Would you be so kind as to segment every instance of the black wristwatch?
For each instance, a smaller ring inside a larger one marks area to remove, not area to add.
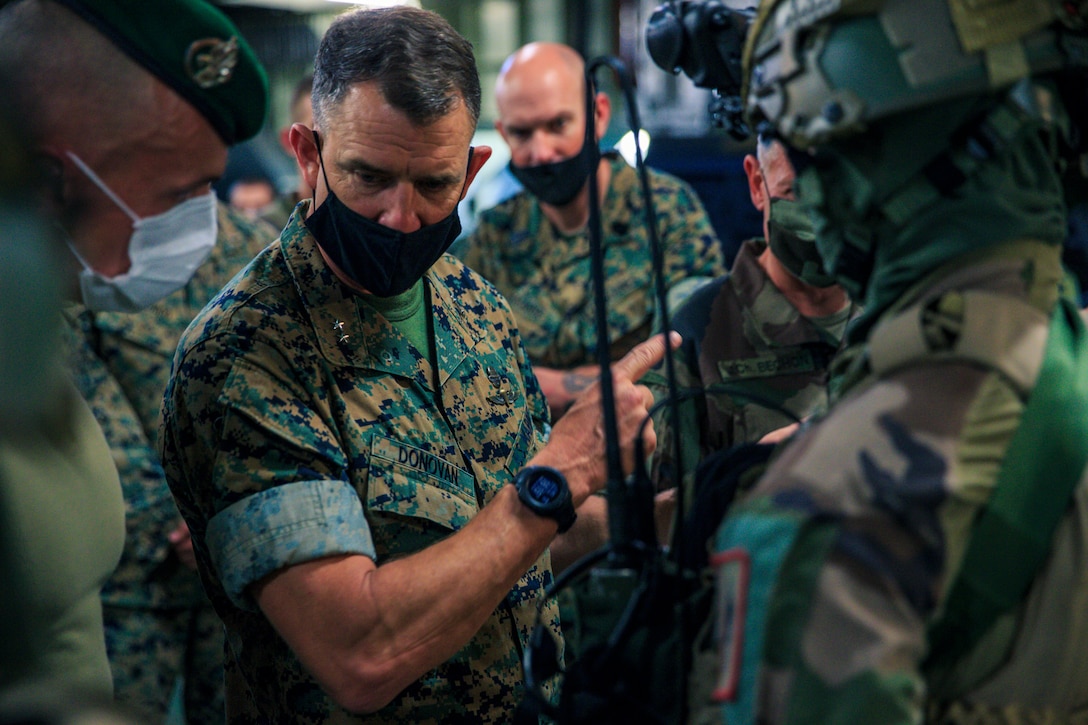
[[[520,501],[536,514],[554,519],[558,524],[558,533],[563,533],[570,529],[575,520],[576,516],[568,483],[562,473],[550,467],[536,466],[523,469],[517,475],[514,481]]]

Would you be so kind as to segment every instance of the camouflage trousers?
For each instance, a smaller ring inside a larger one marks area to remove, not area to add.
[[[224,637],[222,623],[209,605],[184,609],[134,609],[106,605],[103,609],[107,649],[113,676],[116,701],[143,723],[164,723],[179,678],[183,684],[183,700],[187,722],[193,725],[217,725],[225,722],[223,659]]]

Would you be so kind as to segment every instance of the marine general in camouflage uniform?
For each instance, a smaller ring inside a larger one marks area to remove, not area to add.
[[[184,683],[184,706],[189,723],[223,722],[223,628],[201,587],[192,558],[189,537],[171,496],[158,455],[160,409],[178,339],[193,318],[238,271],[277,236],[269,224],[254,224],[221,202],[218,207],[216,247],[186,286],[139,313],[96,313],[80,305],[67,309],[70,355],[78,389],[92,409],[111,446],[126,501],[126,542],[121,561],[102,591],[107,646],[117,700],[149,722],[164,720],[179,677]]]
[[[499,115],[495,125],[512,151],[510,169],[527,189],[482,214],[479,224],[457,253],[467,265],[492,282],[509,301],[519,325],[526,349],[552,410],[559,414],[597,372],[597,323],[592,293],[590,247],[587,226],[589,211],[589,174],[595,149],[583,143],[585,131],[584,61],[572,48],[554,43],[531,43],[506,60],[495,89]],[[610,351],[614,360],[653,332],[655,313],[651,251],[638,175],[617,153],[608,152],[595,168],[599,181]],[[649,170],[664,264],[664,279],[676,304],[697,284],[725,272],[722,249],[696,193],[688,184],[666,173]],[[595,137],[605,134],[611,113],[608,95],[599,92],[595,100]]]
[[[682,335],[683,343],[674,354],[678,390],[700,391],[703,395],[681,406],[680,424],[684,473],[691,474],[704,455],[756,440],[827,409],[828,368],[856,306],[851,305],[844,290],[822,271],[808,218],[793,199],[794,170],[780,141],[761,137],[755,156],[749,153],[743,161],[753,205],[763,214],[765,238],[747,241],[739,251],[730,273],[695,291],[671,319],[671,327]],[[676,478],[670,409],[666,406],[654,417],[660,443],[652,459],[652,477],[660,488],[667,488]],[[650,372],[645,379],[659,402],[669,396],[664,368]]]
[[[1084,41],[1085,3],[807,2],[777,0],[761,4],[746,55],[751,122],[770,121],[793,145],[815,151],[796,183],[798,198],[815,218],[817,244],[830,271],[866,309],[846,335],[842,391],[825,418],[793,438],[718,532],[714,547],[719,603],[718,721],[782,723],[1077,723],[1088,719],[1088,489],[1085,423],[1087,332],[1068,298],[1059,256],[1066,229],[1064,190],[1051,152],[1084,140],[1068,129],[1085,123],[1084,74],[1041,75],[1073,62],[1065,51]],[[1053,32],[1069,33],[1073,46],[1055,43]],[[1067,90],[1082,100],[1063,106]]]
[[[565,475],[576,507],[604,485],[603,441],[599,437],[599,399],[591,391],[549,435],[545,402],[531,372],[511,311],[493,287],[444,251],[457,236],[456,205],[491,150],[469,147],[479,110],[479,84],[471,47],[433,12],[401,7],[339,15],[322,40],[315,65],[313,130],[296,124],[291,133],[297,161],[317,201],[305,200],[282,234],[198,316],[181,341],[164,407],[163,460],[170,486],[189,525],[202,581],[227,629],[227,710],[231,723],[284,722],[509,722],[520,695],[521,655],[539,610],[557,633],[557,610],[540,596],[552,579],[547,548],[557,531],[557,520],[532,512],[508,483],[527,465],[549,465]],[[651,393],[631,382],[662,357],[665,345],[658,339],[638,347],[615,367],[626,464]]]

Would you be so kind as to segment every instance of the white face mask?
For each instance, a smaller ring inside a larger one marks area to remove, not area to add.
[[[211,192],[189,199],[158,215],[140,218],[75,154],[68,152],[68,156],[79,169],[133,221],[133,231],[127,250],[132,265],[126,273],[113,277],[107,277],[96,271],[72,248],[84,269],[79,276],[84,304],[93,311],[133,312],[144,308],[184,286],[207,257],[215,244],[217,232],[216,196]]]

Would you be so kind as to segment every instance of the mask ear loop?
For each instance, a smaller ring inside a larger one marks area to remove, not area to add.
[[[134,225],[141,220],[133,211],[84,161],[71,151],[65,151],[67,156],[90,180],[98,188],[130,218]],[[70,251],[80,263],[86,273],[99,274],[94,268],[78,250],[73,240],[67,232],[62,229],[63,237],[66,245]]]
[[[116,205],[131,219],[134,224],[140,222],[140,217],[110,188],[105,183],[86,163],[71,151],[65,151],[68,158]]]
[[[321,149],[321,144],[319,134],[315,128],[313,134],[315,146],[318,154],[322,177],[326,183],[327,197],[323,207],[328,204],[328,197],[335,197],[335,192],[332,191],[326,172]],[[334,233],[339,239],[340,233],[335,214],[329,214],[329,219]],[[312,191],[312,203],[311,214],[317,209],[316,199],[316,187]],[[320,247],[321,242],[317,241]]]
[[[771,192],[766,178],[766,174],[763,165],[757,161],[762,185],[764,189],[765,197],[765,203],[768,209],[768,217],[770,213],[770,208],[773,200],[780,197],[775,197]]]
[[[769,144],[770,141],[765,141],[765,136],[761,135],[757,141],[756,159],[760,175],[761,183],[764,189],[765,197],[765,201],[769,208],[773,199],[784,200],[787,198],[780,196],[775,196],[771,191],[768,184],[766,170],[759,158],[760,149],[765,142]],[[775,138],[771,136],[771,140]]]
[[[317,130],[313,129],[313,135],[315,147],[317,151],[319,159],[319,163],[322,175],[329,193],[333,193],[327,177],[327,173],[324,165],[319,134]],[[313,207],[316,208],[316,187],[312,189],[311,199]]]
[[[458,196],[458,200],[455,205],[452,214],[459,214],[459,207],[465,196],[469,180],[468,175],[471,165],[475,149],[471,144],[468,151],[468,157],[466,165],[466,174],[460,191]]]

